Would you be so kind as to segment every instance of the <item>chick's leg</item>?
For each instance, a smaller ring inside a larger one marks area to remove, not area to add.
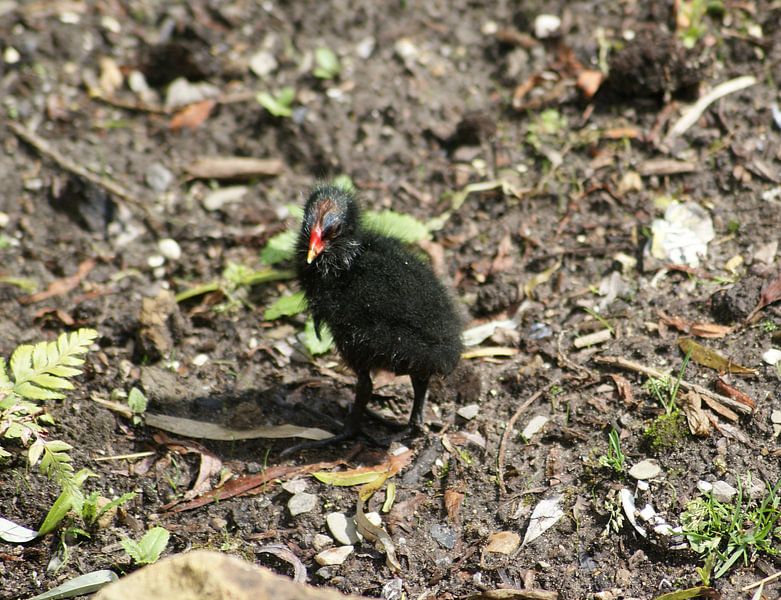
[[[367,405],[372,396],[372,392],[373,386],[370,374],[367,370],[366,372],[357,372],[357,381],[355,391],[355,398],[350,413],[345,421],[344,433],[350,436],[356,436],[360,431],[360,427],[365,411]]]
[[[414,392],[414,400],[409,422],[409,428],[413,433],[422,431],[423,427],[423,411],[430,377],[427,376],[423,377],[410,375]]]

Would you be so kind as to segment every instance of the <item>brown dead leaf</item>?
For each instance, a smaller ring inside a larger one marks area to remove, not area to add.
[[[75,320],[66,312],[60,309],[49,307],[38,310],[34,315],[34,320],[37,321],[48,317],[52,317],[57,319],[65,326],[71,327],[75,324]]]
[[[712,349],[695,342],[692,338],[679,338],[678,344],[680,349],[685,353],[689,354],[692,361],[703,366],[715,369],[720,372],[742,375],[757,375],[757,370],[740,365],[721,355]]]
[[[586,99],[591,99],[597,92],[605,78],[604,74],[601,71],[592,69],[584,69],[578,74],[577,81],[577,86],[582,92]]]
[[[460,523],[460,512],[464,499],[464,494],[452,489],[446,489],[444,493],[444,503],[449,520],[456,525]]]
[[[639,129],[632,127],[618,127],[605,130],[601,133],[601,137],[608,139],[635,139],[640,137],[641,133]]]
[[[188,105],[176,113],[171,119],[169,123],[169,129],[176,131],[186,128],[192,130],[196,129],[202,125],[209,116],[216,105],[216,101],[212,99],[207,99]]]
[[[165,446],[170,450],[179,454],[198,454],[200,457],[199,473],[191,489],[186,492],[183,497],[184,500],[189,500],[209,491],[211,488],[210,480],[212,476],[218,474],[222,467],[222,461],[213,453],[200,443],[190,440],[174,439],[161,432],[156,432],[153,437],[157,443]]]
[[[177,499],[161,507],[164,511],[182,512],[240,495],[250,495],[262,493],[278,480],[285,478],[291,478],[325,469],[331,469],[343,463],[343,461],[330,461],[299,466],[291,465],[281,465],[270,468],[261,473],[237,478],[229,481],[221,488],[212,490],[200,497],[180,505]]]
[[[712,410],[723,417],[734,422],[737,422],[739,418],[735,412],[716,400],[707,396],[703,396],[702,401]]]
[[[781,273],[780,271],[776,278],[765,286],[761,292],[760,299],[757,305],[746,319],[746,322],[751,322],[756,314],[766,306],[781,299]]]
[[[690,331],[691,335],[703,338],[716,339],[724,337],[732,332],[734,328],[714,323],[692,323]]]
[[[633,390],[630,382],[622,376],[617,374],[611,374],[609,375],[615,384],[620,398],[627,404],[634,404]]]
[[[701,437],[706,437],[710,435],[711,427],[711,423],[706,412],[701,408],[702,400],[702,396],[696,392],[690,391],[680,396],[680,404],[686,417],[689,428],[692,434]]]
[[[281,173],[284,167],[283,161],[276,159],[261,159],[248,157],[218,156],[216,157],[206,157],[198,158],[186,167],[187,172],[192,178],[207,179],[236,180],[244,180],[262,176],[275,176]]]
[[[718,392],[748,407],[753,411],[756,407],[756,402],[750,397],[726,382],[720,377],[716,382],[715,387]]]
[[[513,247],[512,240],[508,232],[506,233],[499,242],[496,254],[493,259],[490,270],[492,274],[495,274],[510,269],[514,263],[514,258],[512,254]]]
[[[72,275],[53,281],[45,291],[18,298],[21,304],[30,304],[42,301],[52,297],[63,295],[76,288],[79,284],[94,267],[96,263],[95,259],[89,258],[80,263],[76,273]]]

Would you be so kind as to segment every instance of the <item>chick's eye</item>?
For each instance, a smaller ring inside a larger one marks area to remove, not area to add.
[[[340,234],[341,230],[340,225],[336,224],[329,224],[324,227],[322,234],[324,238],[328,239],[332,239],[336,237]]]

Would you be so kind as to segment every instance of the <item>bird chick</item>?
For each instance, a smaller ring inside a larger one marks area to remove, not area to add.
[[[414,400],[408,426],[415,434],[421,430],[423,423],[423,409],[430,378],[435,375],[447,375],[455,369],[462,351],[461,321],[449,294],[429,266],[395,239],[363,227],[359,207],[353,192],[331,185],[319,185],[313,189],[305,205],[303,222],[297,243],[296,268],[318,335],[322,322],[328,325],[340,355],[357,376],[355,399],[342,434],[327,440],[331,442],[350,438],[358,433],[365,408],[372,395],[371,370],[382,369],[410,376],[414,392]]]

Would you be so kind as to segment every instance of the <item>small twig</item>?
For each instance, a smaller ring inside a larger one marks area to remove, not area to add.
[[[663,143],[669,147],[672,141],[687,131],[700,117],[709,106],[719,99],[725,96],[736,92],[756,84],[758,80],[753,76],[743,76],[725,82],[717,86],[699,100],[687,110],[673,126],[668,133]]]
[[[763,579],[746,586],[740,590],[743,591],[748,591],[754,588],[759,586],[764,585],[777,579],[781,578],[781,570]]]
[[[73,161],[51,145],[48,141],[22,125],[13,121],[7,121],[7,125],[18,137],[31,146],[41,155],[51,160],[64,170],[68,172],[83,178],[100,187],[117,197],[133,205],[143,211],[145,224],[158,236],[162,234],[162,227],[143,200],[138,198],[130,191],[115,181],[105,176],[98,175]]]
[[[711,391],[699,385],[691,383],[685,380],[681,379],[679,385],[681,388],[701,394],[713,400],[721,403],[743,414],[752,414],[752,409],[744,404],[726,396]],[[604,364],[614,366],[641,373],[649,377],[660,379],[665,377],[664,373],[653,368],[619,357],[601,356],[596,356],[593,360],[600,364]]]
[[[515,424],[518,419],[526,410],[529,406],[552,387],[553,383],[551,383],[536,392],[519,407],[507,423],[500,442],[497,459],[497,478],[501,496],[505,496],[507,492],[504,480],[504,469],[506,450],[506,446]]]

